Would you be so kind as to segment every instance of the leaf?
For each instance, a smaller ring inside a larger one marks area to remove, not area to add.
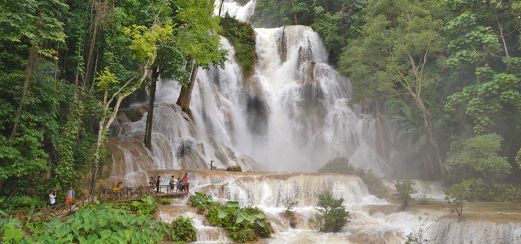
[[[221,209],[218,209],[218,215],[217,215],[219,219],[222,219],[227,217],[228,213],[225,211]]]

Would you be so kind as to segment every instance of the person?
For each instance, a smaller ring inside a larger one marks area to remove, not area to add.
[[[177,190],[179,191],[183,191],[184,187],[183,186],[183,182],[182,184],[181,178],[178,177],[177,182]]]
[[[113,189],[113,193],[119,193],[121,191],[122,185],[123,184],[122,181],[119,181]]]
[[[169,182],[170,190],[173,191],[174,191],[176,184],[175,175],[172,175],[170,180]]]
[[[49,195],[50,206],[53,208],[56,206],[56,191],[54,190],[52,190]]]
[[[75,197],[75,192],[73,188],[72,187],[72,186],[68,189],[67,194],[66,203],[73,203],[74,195]]]
[[[189,177],[188,173],[185,173],[182,180],[183,182],[183,190],[187,192],[189,191]]]
[[[156,185],[156,193],[159,193],[160,191],[160,176],[157,176]]]

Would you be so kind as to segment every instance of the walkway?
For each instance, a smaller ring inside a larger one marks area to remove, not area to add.
[[[96,194],[97,200],[103,203],[118,202],[138,200],[145,196],[151,196],[155,198],[180,198],[186,196],[188,192],[179,192],[175,190],[171,190],[168,185],[161,185],[159,193],[156,192],[156,188],[152,189],[145,187],[123,187],[119,193],[115,193],[110,190],[101,191]],[[23,221],[46,221],[54,218],[67,216],[86,204],[87,201],[79,198],[76,202],[59,204],[53,207],[48,206],[34,210],[34,214],[31,215],[26,213],[19,213],[14,216]]]

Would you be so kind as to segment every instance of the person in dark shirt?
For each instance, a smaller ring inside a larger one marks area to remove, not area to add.
[[[156,182],[156,193],[159,193],[160,191],[160,176],[158,176]]]

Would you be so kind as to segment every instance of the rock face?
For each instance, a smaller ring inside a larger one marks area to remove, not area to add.
[[[240,166],[244,171],[258,170],[259,166],[254,160],[247,156],[236,152],[212,139],[205,141],[200,141],[194,123],[187,114],[183,112],[178,105],[167,103],[160,103],[155,105],[152,150],[148,150],[143,143],[147,110],[146,105],[133,105],[121,111],[118,115],[118,123],[114,127],[115,135],[109,139],[108,146],[111,153],[112,162],[104,166],[102,170],[103,184],[109,186],[118,181],[123,180],[128,186],[137,186],[148,179],[148,172],[159,169],[209,169],[211,160],[216,162],[213,167],[224,168],[231,166]]]

